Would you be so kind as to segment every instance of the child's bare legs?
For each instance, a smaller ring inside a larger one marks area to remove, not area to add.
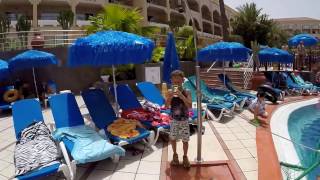
[[[176,149],[176,143],[177,145],[176,140],[172,140],[170,141],[171,143],[172,149],[174,154],[177,154]]]
[[[188,142],[183,142],[183,146],[184,156],[187,156],[188,148]]]
[[[171,140],[171,142],[170,140],[173,152],[173,158],[171,162],[171,165],[178,165],[179,163],[178,155],[176,151],[176,143],[177,145],[176,140]]]
[[[188,142],[183,142],[183,149],[184,153],[183,160],[183,164],[184,168],[190,168],[190,163],[187,155],[188,149]]]

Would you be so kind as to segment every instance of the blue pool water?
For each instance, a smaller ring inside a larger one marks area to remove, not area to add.
[[[288,124],[289,134],[292,140],[294,141],[315,149],[320,149],[320,104],[315,104],[300,108],[291,113],[289,117]],[[309,167],[316,162],[320,161],[320,154],[316,152],[309,150],[298,145],[294,145],[298,155],[301,163],[303,167]],[[315,180],[320,174],[320,167],[318,167],[307,176],[307,180]]]

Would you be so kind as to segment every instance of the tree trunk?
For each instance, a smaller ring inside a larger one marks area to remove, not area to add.
[[[229,35],[228,31],[227,22],[228,21],[226,15],[225,11],[224,0],[219,0],[220,12],[221,16],[220,16],[222,28],[222,32],[223,38],[224,41],[228,41],[228,37]]]

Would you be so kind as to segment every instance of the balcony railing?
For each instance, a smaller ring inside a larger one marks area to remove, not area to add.
[[[86,35],[85,31],[81,30],[44,30],[40,31],[26,31],[16,32],[0,33],[0,51],[23,50],[32,48],[32,42],[35,44],[41,44],[37,46],[40,46],[45,48],[49,48],[69,45],[73,43],[77,38],[82,37]],[[42,38],[38,39],[35,39],[35,34],[40,34],[38,35]]]

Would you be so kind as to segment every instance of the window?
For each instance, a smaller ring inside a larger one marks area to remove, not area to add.
[[[57,20],[57,18],[59,15],[59,13],[42,13],[40,19],[43,20]]]

